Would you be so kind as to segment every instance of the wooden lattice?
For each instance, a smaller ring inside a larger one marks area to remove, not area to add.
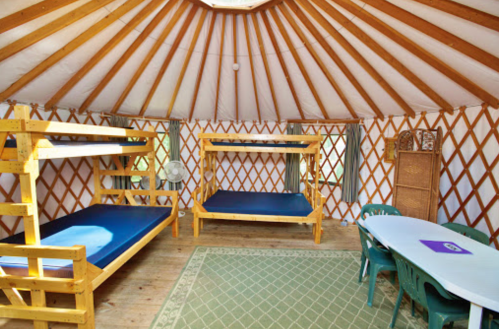
[[[429,129],[441,126],[444,134],[439,210],[439,222],[456,221],[481,230],[489,234],[495,247],[499,249],[499,219],[493,215],[499,213],[499,156],[497,151],[499,147],[499,112],[484,106],[458,110],[451,114],[441,112],[428,114],[422,113],[413,120],[405,116],[387,118],[383,121],[376,119],[365,120],[361,148],[360,189],[359,202],[352,204],[341,202],[341,184],[331,185],[323,183],[320,190],[327,198],[325,210],[326,216],[338,219],[358,219],[361,206],[367,203],[382,203],[391,204],[394,164],[383,162],[384,138],[396,136],[402,130],[419,128]],[[41,173],[38,182],[40,216],[42,221],[51,220],[85,207],[90,203],[93,192],[91,160],[83,158],[43,161],[40,169]],[[218,160],[223,163],[217,174],[218,183],[223,189],[279,192],[284,190],[284,157],[279,155],[221,154]],[[191,193],[199,182],[199,146],[197,134],[203,127],[206,132],[278,133],[285,133],[285,124],[272,122],[227,122],[194,121],[181,123],[181,158],[190,174],[184,182],[180,197],[180,208],[192,207]],[[32,117],[55,121],[109,125],[109,119],[96,114],[79,116],[73,111],[43,112],[33,105]],[[0,202],[17,200],[19,183],[14,175],[2,174],[0,178]],[[12,234],[21,229],[20,218],[9,218],[5,216],[0,219],[3,236]],[[169,125],[165,122],[132,120],[130,124],[138,129],[145,129],[152,124],[158,132],[167,131]],[[304,126],[304,133],[315,133],[319,127],[324,134],[342,134],[345,126]],[[0,118],[12,118],[12,101],[10,106],[1,107]],[[341,151],[335,164],[328,159],[324,159],[323,166],[334,168],[343,160]],[[111,186],[111,179],[107,176],[102,182],[103,186]],[[102,160],[102,169],[109,168],[111,161]],[[157,161],[163,165],[168,161],[166,157]],[[341,182],[341,177],[336,177],[337,182]]]

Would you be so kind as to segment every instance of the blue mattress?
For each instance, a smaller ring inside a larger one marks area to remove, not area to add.
[[[145,141],[134,142],[122,141],[124,142],[114,141],[70,141],[64,140],[66,141],[50,140],[54,147],[75,147],[82,146],[80,147],[89,146],[142,146],[147,145]],[[16,140],[12,139],[8,139],[10,140],[6,140],[5,145],[6,148],[16,148],[17,144]]]
[[[216,193],[203,203],[203,207],[209,212],[231,213],[261,215],[270,215],[291,216],[306,217],[313,211],[312,207],[302,193],[284,193],[252,192],[228,191],[218,190]]]
[[[100,268],[104,268],[169,216],[172,208],[160,207],[113,205],[105,205],[97,204],[40,226],[41,244],[51,246],[63,246],[86,245],[87,261]],[[57,259],[43,259],[43,265],[47,276],[71,277],[72,271],[72,261]],[[27,259],[20,257],[0,257],[0,264],[8,274],[27,275]],[[2,243],[25,244],[24,232],[1,240]]]
[[[308,144],[283,144],[267,143],[269,144],[261,143],[240,143],[220,142],[213,142],[211,143],[215,146],[236,146],[257,147],[272,147],[293,148],[306,148],[310,145]]]

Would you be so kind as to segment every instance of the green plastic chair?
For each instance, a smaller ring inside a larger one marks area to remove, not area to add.
[[[455,223],[447,223],[440,225],[447,228],[453,231],[461,234],[481,243],[487,245],[489,245],[489,240],[488,236],[484,233],[476,229],[461,224]]]
[[[359,277],[359,282],[362,281],[363,270],[366,264],[366,260],[370,261],[368,264],[370,280],[369,278],[368,306],[372,308],[372,304],[377,276],[380,271],[391,271],[392,284],[394,282],[396,266],[390,251],[380,248],[371,238],[368,231],[357,221],[356,221],[359,231],[362,248],[361,261],[361,265]],[[371,246],[367,245],[369,241]]]
[[[366,220],[366,213],[370,216],[379,215],[385,215],[402,216],[402,215],[398,209],[394,207],[389,205],[379,204],[367,204],[362,207],[360,216],[364,220]]]
[[[452,323],[459,320],[468,319],[470,306],[469,302],[463,300],[449,293],[434,279],[424,271],[398,253],[395,249],[391,251],[397,267],[400,289],[396,303],[392,320],[390,327],[394,327],[400,306],[404,293],[408,294],[412,300],[420,304],[428,313],[429,329],[442,329],[443,325],[447,323]]]

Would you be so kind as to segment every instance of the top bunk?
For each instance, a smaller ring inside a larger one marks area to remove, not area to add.
[[[35,160],[76,157],[110,155],[145,153],[153,151],[154,147],[153,139],[158,135],[153,131],[144,131],[113,127],[34,120],[30,120],[29,111],[26,106],[16,106],[15,113],[15,119],[8,119],[0,120],[0,160],[19,160],[20,152],[29,153]],[[26,151],[20,151],[20,147]]]
[[[316,135],[287,135],[265,134],[241,134],[219,133],[206,133],[202,132],[197,135],[201,141],[201,147],[207,152],[216,152],[220,151],[231,152],[246,152],[269,153],[284,153],[307,154],[315,154],[320,151],[320,144],[322,140],[322,136],[319,131]]]

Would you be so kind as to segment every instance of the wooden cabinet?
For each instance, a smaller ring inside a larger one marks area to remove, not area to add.
[[[405,216],[423,219],[436,223],[437,219],[439,192],[440,173],[442,150],[442,128],[427,130],[419,129],[407,130],[400,133],[397,140],[395,166],[394,192],[392,204]]]

